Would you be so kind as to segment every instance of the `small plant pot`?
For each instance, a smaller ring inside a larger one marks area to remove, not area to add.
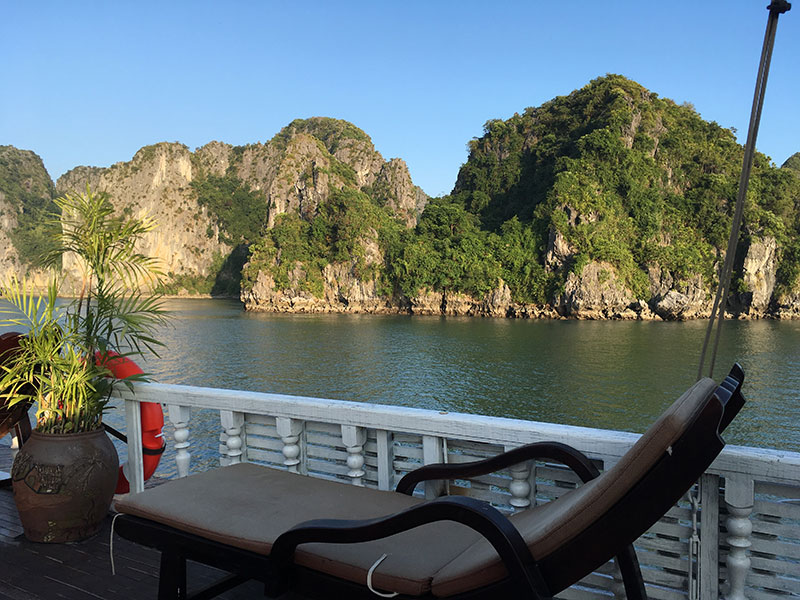
[[[35,431],[17,454],[12,467],[14,497],[26,538],[35,542],[72,542],[88,538],[97,532],[108,512],[116,484],[119,461],[116,450],[102,428],[91,432],[68,434],[47,434]]]

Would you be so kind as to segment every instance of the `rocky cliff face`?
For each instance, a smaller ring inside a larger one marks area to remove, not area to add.
[[[720,260],[715,219],[695,219],[692,206],[706,207],[724,226],[728,185],[737,148],[731,134],[668,101],[659,101],[634,83],[612,75],[579,91],[503,122],[489,121],[485,138],[474,140],[452,196],[434,201],[420,227],[414,229],[429,199],[412,181],[404,160],[384,160],[363,131],[344,121],[320,118],[294,121],[267,143],[236,147],[215,141],[193,151],[178,143],[162,143],[142,148],[131,160],[107,168],[77,167],[60,178],[56,190],[36,154],[0,146],[0,272],[20,274],[30,270],[30,258],[43,242],[39,225],[56,192],[107,191],[120,214],[157,216],[160,227],[145,240],[141,250],[159,258],[179,292],[198,293],[194,280],[237,282],[242,265],[250,257],[247,285],[240,297],[249,310],[304,312],[350,312],[600,319],[688,319],[709,315],[715,263]],[[797,160],[789,160],[778,178],[766,164],[757,165],[757,175],[775,176],[774,187],[757,184],[753,189],[775,191],[769,199],[757,198],[755,212],[746,214],[747,246],[740,249],[731,312],[743,318],[800,317],[800,291],[787,291],[785,257],[791,255],[799,219],[786,182],[793,179]],[[592,122],[598,90],[606,89],[600,103],[615,118]],[[253,206],[238,214],[221,214],[242,197]],[[427,278],[398,279],[423,264]],[[481,268],[489,279],[470,288],[462,283],[480,279]],[[233,222],[248,224],[247,233],[233,231]],[[699,158],[686,158],[683,138]],[[290,245],[307,244],[292,256]],[[524,286],[539,285],[538,292],[525,291]],[[707,135],[718,141],[709,151]],[[537,305],[518,298],[543,299]]]
[[[689,120],[698,131],[704,128],[696,114],[669,101],[656,105],[656,97],[637,85],[622,81],[625,90],[615,89],[606,100],[623,118],[587,134],[591,127],[577,126],[566,110],[547,115],[547,105],[505,122],[488,122],[486,136],[471,145],[470,161],[461,170],[453,196],[495,231],[509,217],[539,221],[539,229],[548,232],[541,242],[543,270],[554,280],[561,276],[560,291],[541,305],[514,301],[513,292],[505,282],[480,298],[459,291],[422,289],[410,296],[387,294],[376,278],[361,280],[354,263],[326,265],[321,292],[313,294],[303,287],[304,265],[298,263],[289,286],[279,286],[266,271],[259,273],[252,287],[241,296],[249,310],[312,312],[399,312],[427,314],[606,319],[649,319],[680,320],[706,317],[710,315],[718,250],[704,238],[706,225],[693,223],[690,230],[652,199],[668,203],[683,196],[692,197],[696,178],[705,176],[675,159],[676,141]],[[308,219],[328,198],[328,189],[354,186],[367,190],[408,227],[415,225],[427,199],[413,188],[404,163],[397,158],[383,164],[363,138],[326,135],[332,123],[310,120],[294,123],[265,147],[247,147],[235,167],[240,177],[257,186],[268,186],[270,227],[280,213],[295,211]],[[800,315],[799,295],[786,294],[779,300],[774,297],[781,250],[773,236],[765,235],[751,239],[738,273],[740,290],[727,312],[741,318]],[[562,163],[573,171],[551,172],[555,145],[566,142],[547,133],[570,119],[571,135],[585,135],[570,142],[586,153],[579,162],[572,158]],[[617,175],[609,176],[618,163],[602,161],[615,152],[632,163],[639,160],[648,176],[620,188]],[[644,263],[634,242],[642,223],[647,223],[651,254],[660,258]],[[730,151],[723,157],[714,157],[705,169],[731,178]],[[581,107],[583,90],[564,100],[577,112],[592,109]],[[631,198],[648,200],[659,213],[651,216],[642,206],[630,207]],[[722,145],[733,143],[729,132],[713,130]],[[613,76],[601,85],[621,83]],[[616,196],[624,188],[631,197]],[[702,136],[693,142],[702,148]],[[353,171],[341,170],[344,163]]]
[[[501,281],[497,289],[493,290],[484,297],[476,298],[466,294],[422,289],[413,297],[383,295],[375,279],[361,280],[352,263],[340,263],[323,268],[324,286],[322,295],[316,295],[304,289],[300,283],[306,278],[302,265],[298,264],[292,272],[289,286],[280,288],[267,270],[260,271],[257,280],[252,287],[242,293],[242,299],[247,309],[258,312],[305,313],[408,314],[426,316],[458,316],[526,318],[563,318],[553,307],[513,302],[508,286]],[[638,318],[633,313],[625,318]],[[592,318],[582,314],[579,318]]]
[[[652,264],[648,270],[650,298],[649,307],[654,313],[664,320],[680,320],[710,316],[713,301],[710,297],[701,275],[695,275],[687,279],[679,279],[667,270]]]
[[[270,312],[307,313],[363,313],[380,314],[397,313],[398,309],[391,300],[379,293],[374,279],[363,280],[357,275],[354,262],[325,265],[322,273],[324,284],[322,296],[315,295],[302,287],[301,283],[305,278],[303,265],[298,263],[291,272],[289,285],[279,289],[268,269],[259,271],[257,280],[254,285],[242,293],[242,300],[249,310]]]
[[[294,121],[266,144],[249,145],[234,151],[228,160],[234,174],[253,189],[265,192],[268,206],[267,227],[272,227],[280,214],[296,212],[307,218],[313,216],[319,205],[328,201],[331,190],[350,187],[364,191],[376,201],[388,207],[396,217],[410,227],[415,225],[428,197],[413,184],[405,162],[400,159],[385,161],[364,132],[347,122],[324,118],[312,118]]]
[[[294,121],[267,143],[236,147],[220,142],[211,142],[193,152],[180,143],[161,143],[141,148],[131,160],[103,168],[79,166],[64,174],[54,186],[37,155],[9,147],[0,147],[0,273],[25,273],[38,242],[25,233],[36,230],[32,223],[19,223],[19,219],[30,213],[32,207],[50,203],[56,194],[85,192],[87,185],[95,192],[107,192],[120,214],[156,217],[159,226],[145,240],[140,250],[160,259],[164,272],[181,286],[183,282],[219,277],[214,271],[232,252],[230,232],[221,231],[225,219],[210,212],[192,185],[214,177],[244,184],[264,197],[264,227],[272,227],[279,215],[292,212],[310,220],[335,190],[352,189],[366,192],[375,202],[386,207],[400,222],[413,227],[428,197],[412,183],[406,164],[401,159],[384,160],[365,133],[348,122],[321,118]],[[64,266],[67,272],[77,270],[68,257]],[[336,272],[346,278],[346,269],[331,266]]]
[[[415,226],[427,202],[427,195],[418,187],[413,185],[406,163],[402,159],[394,158],[382,165],[372,185],[372,195],[382,203],[401,221],[408,227]]]
[[[31,254],[42,251],[47,245],[46,235],[41,231],[41,224],[55,209],[52,200],[54,193],[53,184],[39,156],[30,151],[17,149],[11,146],[0,146],[0,280],[7,281],[12,276],[19,278],[27,276],[40,290],[46,287],[50,275],[35,266]]]
[[[748,315],[756,315],[763,314],[769,309],[776,286],[776,273],[778,261],[778,247],[776,239],[770,235],[761,239],[753,239],[749,245],[742,268],[743,282],[747,291],[739,295],[742,313]]]
[[[608,263],[593,262],[586,265],[580,275],[570,274],[563,293],[551,304],[534,304],[514,301],[507,285],[501,280],[497,287],[482,297],[474,297],[463,293],[422,289],[412,297],[382,294],[376,279],[360,280],[353,262],[325,266],[323,292],[318,296],[299,285],[304,279],[303,265],[297,263],[290,285],[281,289],[267,270],[260,271],[257,282],[241,295],[246,308],[255,311],[301,313],[359,313],[433,315],[596,320],[660,320],[675,321],[706,318],[710,315],[713,301],[699,275],[683,281],[673,281],[668,273],[662,274],[658,268],[652,270],[651,288],[660,291],[648,301],[634,297],[617,275],[614,267]],[[765,318],[800,319],[800,291],[794,291],[765,305],[752,298],[763,298],[762,293],[743,293],[741,301],[727,307],[727,318],[752,319]],[[768,279],[768,271],[754,276],[759,280]]]
[[[250,182],[255,181],[254,189],[266,189],[268,202],[268,227],[272,227],[279,215],[289,212],[295,212],[307,219],[315,215],[319,206],[327,202],[332,188],[341,189],[347,185],[345,170],[337,172],[335,159],[315,137],[306,133],[297,133],[288,140],[284,153],[280,153],[269,147],[264,155],[273,159],[273,166],[264,170],[267,177],[259,181],[250,173],[238,170],[239,177]]]
[[[146,237],[140,249],[145,254],[156,257],[161,262],[163,271],[172,276],[180,275],[203,276],[208,275],[215,255],[230,253],[230,248],[219,240],[219,229],[204,207],[199,206],[191,191],[190,185],[195,175],[192,153],[184,145],[176,143],[160,143],[140,149],[131,161],[106,168],[78,167],[60,177],[56,187],[58,194],[83,192],[88,184],[93,192],[108,192],[117,212],[138,217],[150,216],[157,220],[158,227]],[[201,155],[201,160],[206,159],[211,170],[215,164],[207,152]],[[77,266],[65,258],[64,268],[69,272]]]
[[[632,295],[618,279],[614,267],[606,262],[591,262],[584,267],[580,275],[571,272],[567,279],[564,292],[556,303],[560,313],[569,316],[578,316],[591,319],[614,318],[621,318],[633,300]]]

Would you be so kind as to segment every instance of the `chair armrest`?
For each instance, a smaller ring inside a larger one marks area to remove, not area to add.
[[[723,408],[723,414],[718,429],[719,435],[723,432],[738,413],[744,404],[745,400],[741,392],[742,385],[745,377],[742,367],[737,363],[735,363],[727,376],[720,384],[715,392]]]
[[[313,520],[298,524],[278,537],[272,547],[270,557],[276,575],[286,573],[297,545],[307,543],[356,543],[380,539],[430,523],[448,520],[463,524],[478,532],[492,544],[503,562],[514,585],[534,598],[549,598],[550,594],[526,543],[512,523],[488,503],[469,497],[443,497],[414,506],[398,513],[370,520],[345,520],[323,519]]]
[[[600,472],[581,451],[559,442],[537,442],[517,448],[485,460],[452,464],[433,464],[424,466],[408,473],[401,479],[396,488],[397,492],[410,495],[418,483],[429,480],[450,479],[463,479],[495,472],[504,468],[532,459],[545,459],[557,461],[571,468],[581,479],[584,483],[598,476]]]

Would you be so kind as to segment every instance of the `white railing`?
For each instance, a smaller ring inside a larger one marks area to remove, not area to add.
[[[223,466],[247,460],[312,476],[331,478],[388,490],[407,472],[423,464],[474,460],[534,441],[553,440],[568,444],[587,454],[603,470],[614,464],[639,438],[636,434],[458,413],[262,393],[159,384],[136,384],[135,395],[124,389],[119,394],[126,402],[129,464],[128,473],[134,493],[143,490],[138,401],[164,403],[173,431],[176,477],[186,476],[190,470],[190,428],[192,409],[209,409],[219,413],[219,463]],[[650,599],[718,599],[723,592],[726,600],[783,600],[800,596],[800,453],[728,446],[703,476],[696,487],[635,543]],[[556,465],[536,462],[470,481],[428,482],[424,494],[435,497],[445,485],[450,494],[465,494],[488,500],[503,510],[520,510],[557,497],[579,483],[571,472]],[[612,593],[624,595],[613,565],[607,565],[560,595],[561,599],[598,598]]]

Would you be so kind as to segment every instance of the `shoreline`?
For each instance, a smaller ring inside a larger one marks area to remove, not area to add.
[[[708,320],[710,316],[710,311],[672,318],[664,318],[651,311],[636,312],[632,310],[608,312],[601,310],[582,311],[572,314],[561,314],[553,306],[523,305],[511,306],[505,311],[499,310],[434,310],[403,306],[376,306],[378,307],[314,305],[306,301],[293,305],[252,305],[242,300],[243,311],[254,313],[293,314],[337,314],[425,316],[512,319],[527,319],[561,321],[635,321],[666,322]],[[755,313],[733,312],[725,310],[724,320],[754,321],[758,320],[787,321],[800,320],[800,313],[791,311]]]
[[[459,302],[454,305],[434,307],[427,303],[417,303],[410,301],[401,304],[383,303],[355,304],[333,304],[305,297],[285,298],[279,303],[252,303],[236,295],[186,294],[166,294],[161,297],[166,300],[217,300],[238,301],[244,312],[282,314],[347,314],[370,315],[445,316],[455,317],[576,321],[658,321],[665,322],[707,320],[711,310],[699,310],[691,314],[664,318],[652,311],[642,302],[634,308],[629,306],[622,310],[605,307],[595,307],[569,312],[563,309],[563,313],[551,305],[519,304],[515,303],[499,306],[492,306],[484,302]],[[756,320],[789,321],[800,320],[800,310],[784,310],[760,312],[739,312],[725,311],[724,319],[746,321]],[[60,295],[59,299],[72,300],[78,296]]]

